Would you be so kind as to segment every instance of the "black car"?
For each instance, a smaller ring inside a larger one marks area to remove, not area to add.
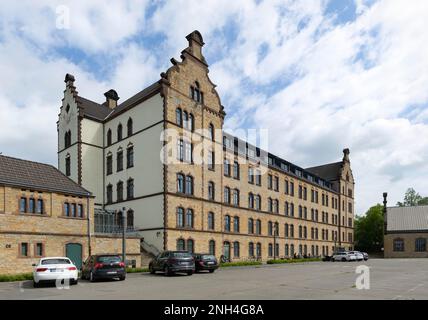
[[[208,270],[211,274],[212,273],[219,267],[218,262],[215,256],[214,255],[206,254],[194,254],[195,264],[195,270],[196,272],[204,270]]]
[[[82,272],[81,279],[87,279],[93,282],[99,279],[112,279],[117,278],[120,280],[126,280],[126,269],[125,264],[122,259],[119,255],[92,255],[85,261],[82,267]]]
[[[191,276],[195,271],[194,258],[189,252],[185,251],[164,251],[151,261],[149,265],[149,269],[151,274],[153,274],[157,271],[162,271],[165,275],[169,276],[175,273],[186,273]]]

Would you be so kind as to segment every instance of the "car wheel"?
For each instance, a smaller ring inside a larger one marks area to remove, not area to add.
[[[214,273],[215,270],[209,270],[209,273]]]
[[[152,264],[151,266],[150,264],[149,269],[150,274],[155,274],[155,269],[154,271]]]
[[[34,281],[33,282],[33,287],[35,288],[39,288],[40,285],[41,284]]]
[[[71,285],[77,285],[78,283],[78,279],[74,280],[72,280],[70,281]]]
[[[187,274],[189,276],[191,276],[193,273],[193,271],[188,271]]]
[[[93,272],[91,271],[89,275],[89,281],[91,282],[95,282],[95,278]]]
[[[123,276],[119,277],[120,282],[121,281],[124,281],[126,278],[126,276]]]
[[[346,258],[342,258],[342,262],[346,262],[347,261]]]
[[[166,267],[165,265],[164,272],[166,276],[171,276],[172,274],[172,273],[167,265]]]

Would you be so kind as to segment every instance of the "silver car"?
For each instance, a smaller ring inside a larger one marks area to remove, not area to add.
[[[354,254],[349,253],[351,252],[347,252],[343,251],[345,252],[338,252],[334,254],[333,255],[331,259],[332,262],[339,261],[344,261],[342,262],[349,261],[356,261],[357,259],[356,255]]]
[[[356,260],[358,261],[362,261],[364,260],[364,256],[361,252],[357,251],[349,251],[350,254],[354,254],[356,256]]]

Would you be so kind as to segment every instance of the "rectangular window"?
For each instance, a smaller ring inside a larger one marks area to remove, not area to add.
[[[78,212],[78,217],[83,218],[84,214],[83,206],[82,204],[78,204],[78,208],[77,206]]]
[[[134,166],[134,151],[133,147],[129,147],[127,150],[127,168],[130,168]]]
[[[35,213],[35,199],[31,198],[30,197],[29,203],[28,212],[33,213]]]
[[[43,199],[39,199],[37,200],[36,213],[39,214],[43,214],[44,212],[44,204]]]
[[[25,213],[27,209],[27,199],[25,197],[21,197],[20,200],[20,211],[21,213]]]
[[[257,186],[261,186],[261,172],[260,170],[256,170],[256,184]]]
[[[67,157],[65,160],[65,166],[66,172],[66,176],[70,176],[71,174],[71,168],[70,157]]]
[[[274,178],[274,191],[279,191],[279,179],[276,175]]]
[[[209,151],[208,154],[208,169],[210,170],[214,170],[215,156],[213,151]]]
[[[294,182],[290,182],[290,195],[293,196],[294,196],[295,193],[294,188]]]
[[[71,215],[72,217],[76,217],[76,204],[74,203],[72,204],[71,205]]]
[[[426,239],[424,238],[419,238],[415,240],[415,251],[418,252],[425,252],[426,250]]]
[[[351,213],[352,213],[352,203],[348,203],[348,212]]]
[[[253,168],[250,167],[248,170],[248,182],[251,184],[255,183],[254,182],[254,175]]]
[[[29,247],[28,243],[21,243],[20,246],[20,256],[24,257],[28,257],[29,256],[28,245]]]
[[[123,169],[123,151],[119,151],[117,154],[117,171],[122,171]]]
[[[43,243],[36,243],[35,248],[35,256],[40,257],[42,257],[44,254],[44,248]]]
[[[288,180],[285,180],[285,186],[284,184],[285,191],[284,189],[285,194],[287,194],[288,196],[289,192],[289,184]]]
[[[269,174],[268,177],[268,189],[270,189],[271,191],[273,183],[272,180],[273,178],[271,174]]]

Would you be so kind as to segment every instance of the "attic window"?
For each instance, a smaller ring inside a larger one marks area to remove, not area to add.
[[[193,100],[199,103],[203,103],[203,93],[200,89],[200,86],[198,82],[196,80],[194,84],[195,85],[190,86],[190,96],[192,99]]]

